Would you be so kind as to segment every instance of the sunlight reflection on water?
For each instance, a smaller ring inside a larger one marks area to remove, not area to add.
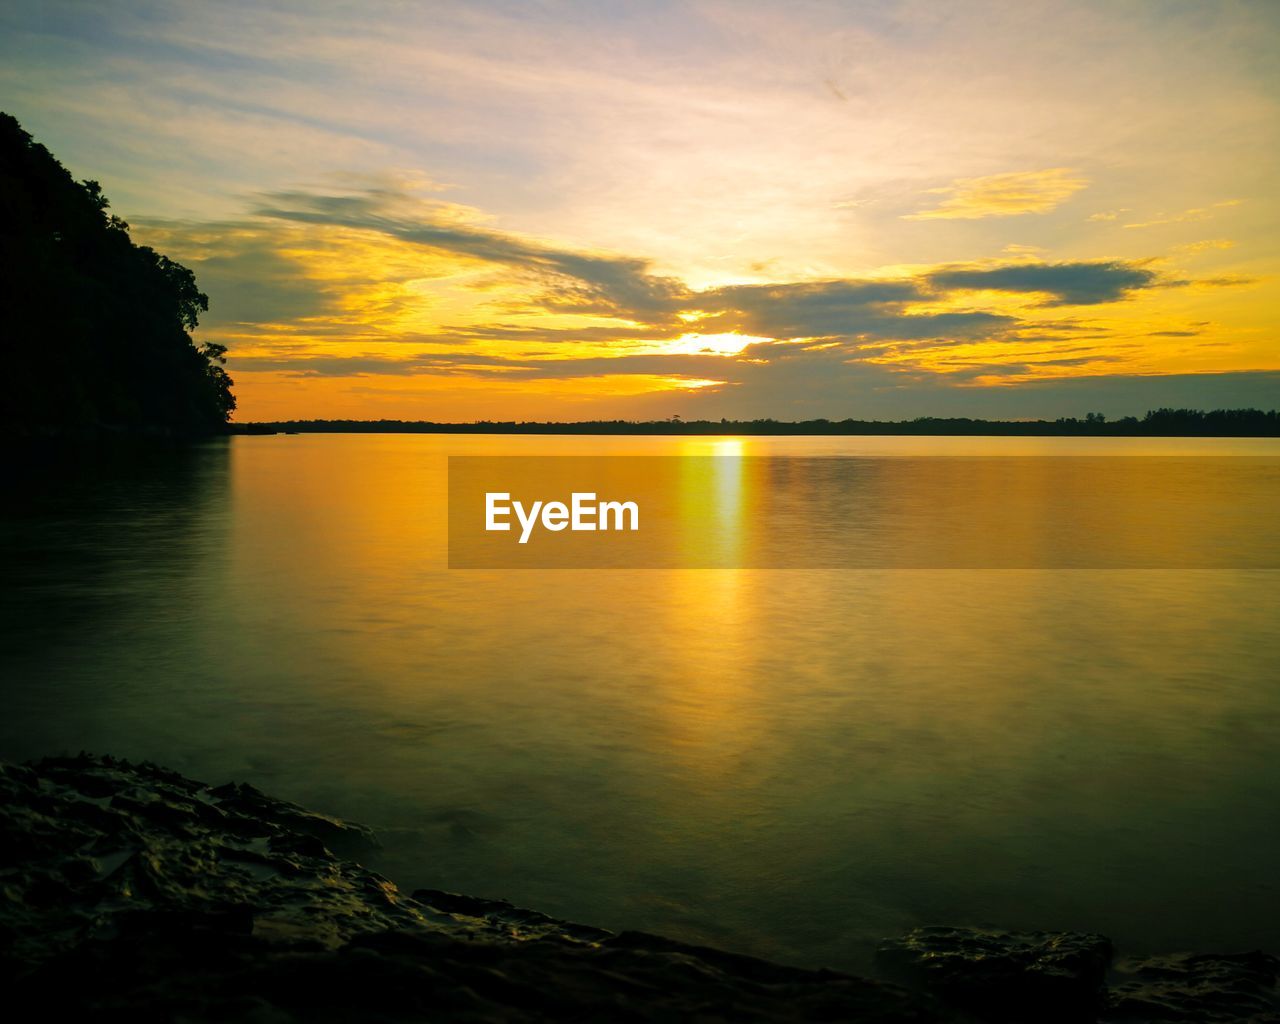
[[[212,782],[243,778],[287,798],[389,829],[375,867],[402,883],[492,895],[605,927],[641,928],[802,963],[862,966],[875,938],[926,922],[1103,930],[1131,949],[1274,946],[1280,901],[1272,863],[1280,842],[1280,635],[1274,570],[668,570],[448,571],[445,567],[446,454],[1280,454],[1276,442],[1104,439],[850,438],[679,439],[300,435],[231,438],[169,465],[75,480],[38,492],[4,520],[3,715],[0,754],[18,759],[83,748],[158,761]]]

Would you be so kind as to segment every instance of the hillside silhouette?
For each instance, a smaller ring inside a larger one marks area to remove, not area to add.
[[[235,405],[231,380],[223,367],[224,346],[194,343],[190,333],[209,304],[189,269],[150,248],[132,243],[127,223],[108,212],[109,203],[97,181],[79,182],[9,114],[0,113],[0,253],[6,273],[0,287],[0,333],[7,378],[0,396],[0,426],[12,434],[36,436],[129,433],[187,436],[223,431]]]

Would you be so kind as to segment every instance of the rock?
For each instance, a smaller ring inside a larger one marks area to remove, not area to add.
[[[1276,984],[1280,969],[1280,959],[1260,951],[1234,954],[1178,954],[1140,958],[1118,963],[1108,996],[1104,1020],[1111,1022],[1182,1022],[1200,1024],[1280,1024],[1280,1003],[1277,999]]]
[[[950,1018],[896,986],[833,972],[793,968],[635,933],[618,934],[561,921],[502,902],[425,889],[406,897],[388,880],[334,854],[335,845],[373,840],[371,829],[309,812],[243,785],[211,788],[156,766],[82,755],[18,767],[0,764],[0,977],[8,1004],[39,1006],[44,1019],[291,1022],[504,1021],[860,1021],[869,1024],[923,1024]]]
[[[833,971],[799,969],[637,932],[616,933],[563,921],[501,901],[424,888],[404,896],[392,882],[335,853],[377,842],[372,829],[306,810],[245,785],[208,786],[154,765],[80,755],[21,767],[0,763],[0,979],[9,1005],[38,1005],[46,1019],[293,1022],[506,1021],[851,1021],[886,1024],[971,1021],[1066,1022],[1074,1021],[1280,1024],[1274,989],[1280,962],[1265,953],[1150,957],[1118,964],[1110,993],[1102,995],[1111,943],[1098,935],[924,927],[880,946],[880,963],[924,994]]]
[[[308,837],[339,853],[354,853],[378,843],[372,831],[365,826],[309,811],[295,804],[270,797],[251,785],[230,783],[207,791],[221,810],[237,816],[245,824],[260,825],[268,822],[272,834]]]
[[[921,927],[899,939],[884,941],[876,953],[889,975],[920,986],[950,1004],[995,1021],[1094,1022],[1102,1005],[1103,984],[1112,950],[1110,941],[1101,935],[1046,932],[1024,933],[953,927]]]

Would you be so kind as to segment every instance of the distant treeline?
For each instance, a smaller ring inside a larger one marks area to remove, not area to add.
[[[0,426],[10,433],[29,437],[98,436],[106,434],[188,436],[222,431],[235,403],[220,344],[195,345],[190,334],[208,303],[190,270],[147,247],[133,244],[126,222],[109,213],[109,204],[97,182],[79,182],[9,114],[0,114],[0,348],[4,365],[4,385],[0,393]]]
[[[478,421],[470,423],[388,420],[317,420],[232,424],[231,431],[243,434],[304,433],[580,434],[607,435],[980,435],[1011,436],[1280,436],[1280,412],[1244,409],[1206,411],[1164,408],[1147,412],[1141,419],[1132,416],[1110,421],[1100,414],[1051,420],[1013,421],[926,417],[900,421],[814,419],[802,421],[754,420],[684,420],[677,417],[659,421],[604,420],[569,422]]]

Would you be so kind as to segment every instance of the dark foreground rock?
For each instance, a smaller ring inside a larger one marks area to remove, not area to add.
[[[368,830],[303,810],[242,785],[211,788],[151,765],[83,757],[46,760],[29,767],[0,766],[0,977],[8,1006],[35,1006],[46,1020],[237,1021],[590,1021],[814,1021],[928,1022],[940,1017],[898,987],[831,972],[802,970],[634,933],[615,934],[557,920],[501,902],[424,890],[406,897],[389,881],[330,851],[373,840]]]
[[[1177,954],[1136,958],[1112,963],[1112,943],[1104,936],[1084,933],[1014,932],[972,928],[924,927],[880,944],[877,954],[887,976],[933,994],[949,1006],[965,1010],[980,1020],[998,1022],[1104,1022],[1108,1024],[1280,1024],[1280,996],[1277,992],[1280,958],[1259,951],[1231,954]]]
[[[1237,954],[1189,954],[1146,957],[1118,964],[1108,997],[1107,1022],[1184,1022],[1188,1024],[1235,1024],[1242,1021],[1269,1024],[1280,1022],[1276,990],[1280,959],[1257,951]]]
[[[18,767],[0,763],[0,979],[6,1007],[36,1007],[42,1020],[311,1022],[488,1021],[862,1021],[1176,1022],[1276,1024],[1276,958],[1262,953],[1152,957],[1109,966],[1111,945],[1103,936],[948,928],[922,928],[880,947],[886,973],[908,987],[833,972],[798,969],[638,933],[614,933],[558,920],[499,901],[430,890],[406,894],[351,859],[377,840],[371,830],[273,799],[248,785],[209,787],[153,765],[82,756]]]
[[[1112,953],[1111,941],[1101,935],[1045,932],[1015,933],[970,928],[928,927],[913,930],[901,939],[887,940],[878,948],[878,957],[890,973],[922,985],[949,1003],[994,1020],[1084,1021],[1097,1018],[1103,1004],[1104,982]]]

